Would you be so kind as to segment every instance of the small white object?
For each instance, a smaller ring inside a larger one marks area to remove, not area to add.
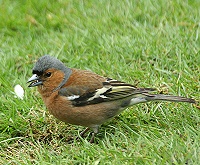
[[[21,99],[23,99],[24,95],[24,89],[18,84],[14,87],[14,91],[18,98],[19,97]]]
[[[100,95],[101,98],[107,99],[108,97],[104,95]]]
[[[80,97],[79,95],[72,95],[74,96],[69,96],[67,97],[69,101],[70,100],[74,100]]]

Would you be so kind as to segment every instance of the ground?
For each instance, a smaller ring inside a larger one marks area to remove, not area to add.
[[[144,0],[136,1],[126,0],[118,1],[114,0],[74,1],[70,0],[48,1],[25,1],[21,0],[15,1],[0,1],[0,66],[0,96],[0,164],[96,164],[140,164],[144,165],[155,164],[198,164],[200,160],[200,112],[199,108],[200,88],[200,43],[199,0],[187,1],[174,0],[169,1],[163,0]],[[161,93],[190,97],[197,100],[197,104],[157,102],[137,105],[129,108],[112,120],[102,125],[95,144],[88,144],[89,135],[85,139],[69,141],[70,137],[76,137],[84,128],[63,123],[55,119],[46,109],[36,88],[28,88],[26,82],[32,74],[31,70],[36,60],[44,54],[49,54],[58,58],[69,67],[90,70],[99,74],[133,84],[139,87],[154,87]],[[15,84],[20,84],[26,92],[23,100],[15,97],[14,88]]]

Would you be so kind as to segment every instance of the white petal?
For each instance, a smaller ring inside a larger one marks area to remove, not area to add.
[[[24,95],[24,89],[18,84],[14,87],[14,91],[17,96],[21,99],[23,99]]]

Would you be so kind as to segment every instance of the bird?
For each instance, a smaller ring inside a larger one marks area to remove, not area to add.
[[[153,88],[140,88],[125,82],[102,76],[90,71],[67,67],[61,61],[54,57],[49,55],[44,55],[37,60],[32,70],[32,77],[28,79],[27,83],[29,83],[28,87],[33,87],[37,86],[40,94],[44,103],[51,114],[58,119],[66,123],[83,126],[87,128],[79,134],[82,138],[87,131],[92,130],[92,134],[89,142],[93,143],[96,135],[99,131],[99,127],[104,123],[119,114],[125,109],[136,104],[149,102],[152,101],[163,101],[180,102],[195,103],[194,99],[185,97],[161,94],[152,94],[157,89]]]

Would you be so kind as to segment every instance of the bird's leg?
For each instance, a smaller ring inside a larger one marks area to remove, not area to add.
[[[97,134],[99,130],[99,126],[95,126],[90,128],[93,130],[92,136],[89,142],[92,143],[94,143],[94,139],[96,134]],[[77,140],[81,137],[83,137],[85,133],[89,131],[90,127],[88,127],[79,134],[81,136],[77,136],[76,140]]]
[[[94,143],[94,140],[96,133],[95,134],[93,131],[92,136],[89,142],[92,143]]]
[[[80,133],[80,136],[83,137],[85,133],[89,131],[90,128],[88,127]]]
[[[93,131],[92,136],[89,142],[91,143],[95,143],[94,142],[95,135],[99,132],[99,126],[94,126],[96,127],[92,127]]]
[[[81,136],[77,136],[76,139],[77,140],[81,137],[83,137],[85,133],[89,131],[90,128],[88,127],[79,134]]]

